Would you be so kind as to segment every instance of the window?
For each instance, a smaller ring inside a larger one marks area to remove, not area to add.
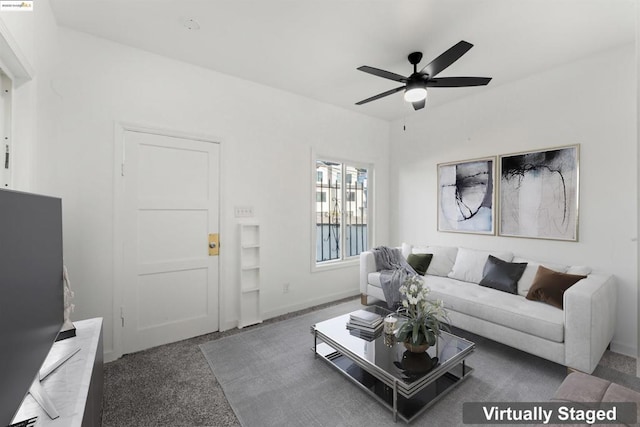
[[[316,160],[315,205],[316,264],[339,261],[354,257],[367,250],[369,242],[368,213],[368,199],[369,168],[353,164],[323,160]]]

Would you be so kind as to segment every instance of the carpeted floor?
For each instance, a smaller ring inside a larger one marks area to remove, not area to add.
[[[103,426],[236,426],[240,425],[201,351],[199,346],[210,341],[249,330],[315,310],[344,302],[344,300],[269,320],[261,325],[243,329],[210,334],[128,355],[118,360],[105,365],[105,378],[103,408]],[[598,369],[607,371],[607,376],[618,375],[620,382],[629,382],[629,386],[637,385],[635,378],[635,359],[607,351]]]
[[[103,427],[206,426],[224,427],[240,425],[200,349],[198,345],[220,338],[250,330],[316,310],[336,305],[355,298],[348,298],[308,309],[270,319],[261,324],[245,328],[213,333],[127,355],[115,361],[105,364],[104,371]]]

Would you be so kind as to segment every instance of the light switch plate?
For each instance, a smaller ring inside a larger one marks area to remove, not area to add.
[[[248,207],[244,206],[246,207],[235,207],[234,213],[236,218],[247,217],[253,217],[254,213],[253,207]]]

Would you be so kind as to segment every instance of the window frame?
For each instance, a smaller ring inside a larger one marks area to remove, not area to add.
[[[367,223],[367,250],[373,247],[374,237],[374,190],[375,186],[374,177],[374,163],[369,161],[355,161],[351,159],[342,158],[334,156],[325,156],[312,152],[311,171],[311,193],[310,197],[311,201],[311,213],[310,217],[311,239],[310,251],[311,267],[312,272],[348,267],[359,265],[359,255],[349,256],[345,256],[346,251],[341,250],[340,258],[331,260],[316,262],[317,254],[316,255],[317,246],[317,214],[316,210],[317,206],[316,194],[317,188],[317,172],[316,167],[317,161],[323,161],[339,163],[342,165],[341,178],[341,188],[343,203],[348,192],[346,188],[346,176],[345,167],[351,167],[367,169],[367,201],[366,205]],[[345,243],[346,226],[340,226],[340,241]],[[346,216],[345,209],[342,209],[341,216],[341,224],[346,224]]]

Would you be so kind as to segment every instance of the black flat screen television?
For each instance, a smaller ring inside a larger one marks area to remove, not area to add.
[[[9,425],[42,365],[63,324],[64,308],[63,279],[62,218],[61,200],[57,198],[0,189],[0,427]]]

